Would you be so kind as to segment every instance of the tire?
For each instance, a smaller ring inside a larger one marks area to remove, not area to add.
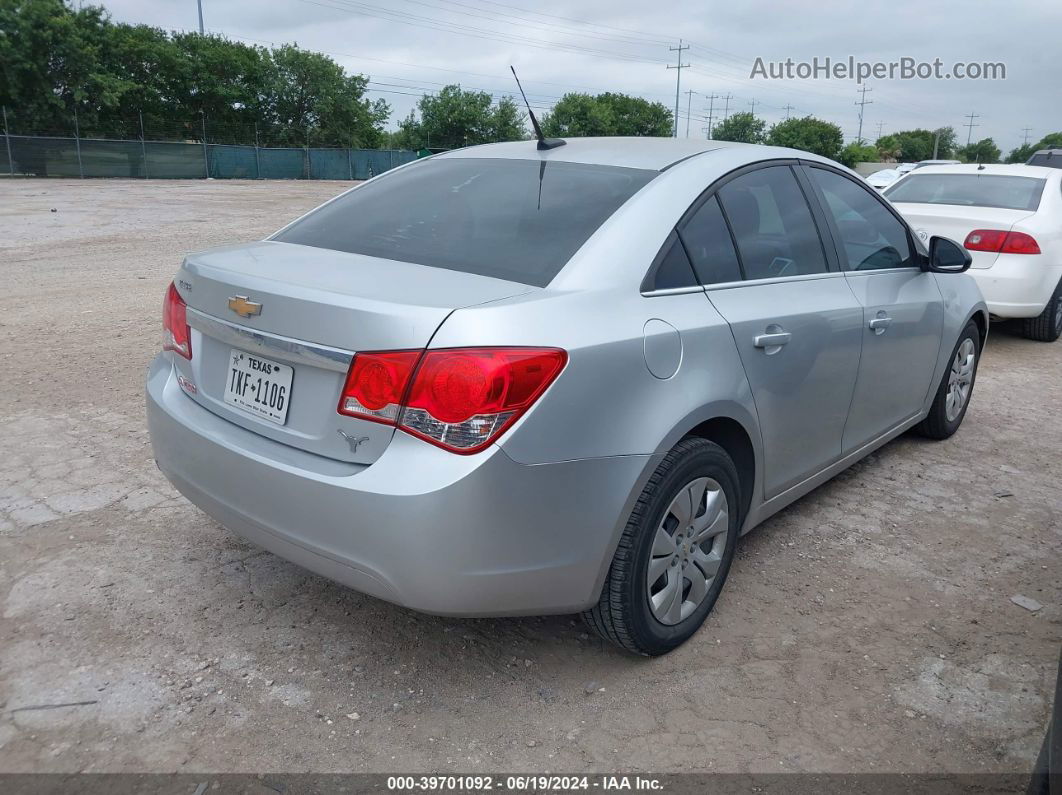
[[[980,334],[976,323],[970,321],[960,335],[948,360],[947,365],[928,415],[916,428],[917,432],[926,437],[939,440],[946,439],[955,433],[962,422],[972,397],[980,355]],[[949,400],[954,391],[954,381],[965,382],[968,386],[956,413]],[[961,349],[972,353],[973,358],[968,373],[962,374],[962,361],[969,357],[960,356]]]
[[[1028,318],[1023,321],[1022,335],[1028,339],[1044,342],[1055,342],[1062,334],[1062,282],[1060,282],[1041,314],[1034,318]]]
[[[664,457],[640,495],[623,532],[597,604],[582,614],[588,625],[602,637],[628,651],[647,656],[663,655],[682,644],[697,631],[715,604],[730,569],[742,517],[738,472],[731,458],[721,446],[702,438],[686,438]],[[680,526],[681,507],[686,494],[686,503],[699,502],[685,526]],[[655,571],[663,571],[654,583],[648,582],[651,562]],[[661,531],[670,537],[666,541],[658,535]]]

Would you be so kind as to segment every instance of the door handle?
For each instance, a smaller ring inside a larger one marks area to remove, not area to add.
[[[790,340],[792,335],[788,332],[775,332],[758,335],[754,337],[754,346],[758,348],[776,348],[787,344]]]
[[[880,312],[878,316],[870,320],[869,327],[876,335],[880,335],[884,333],[887,328],[891,325],[892,319],[884,314],[883,312]]]

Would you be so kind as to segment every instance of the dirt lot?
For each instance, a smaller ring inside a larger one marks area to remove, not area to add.
[[[0,183],[0,771],[689,771],[1020,771],[1030,768],[1044,733],[1062,634],[1062,417],[1062,344],[1036,344],[994,328],[966,424],[943,444],[905,436],[788,509],[744,540],[716,613],[690,644],[660,660],[635,659],[598,642],[573,617],[464,621],[423,616],[353,593],[237,540],[177,495],[152,465],[141,393],[145,367],[159,346],[161,297],[184,251],[260,237],[345,187],[342,183],[38,181]],[[1010,601],[1019,593],[1044,605],[1033,613]]]

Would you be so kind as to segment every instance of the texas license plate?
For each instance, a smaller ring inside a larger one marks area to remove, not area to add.
[[[234,348],[230,353],[228,378],[224,398],[225,402],[261,418],[280,425],[285,423],[289,405],[293,368]]]

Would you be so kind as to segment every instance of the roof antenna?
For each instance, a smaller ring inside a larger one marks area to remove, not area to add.
[[[541,150],[553,149],[566,144],[565,140],[557,138],[545,138],[538,121],[533,112],[516,74],[514,67],[510,66],[511,70],[513,74],[528,111],[533,128],[538,141],[537,148]]]

